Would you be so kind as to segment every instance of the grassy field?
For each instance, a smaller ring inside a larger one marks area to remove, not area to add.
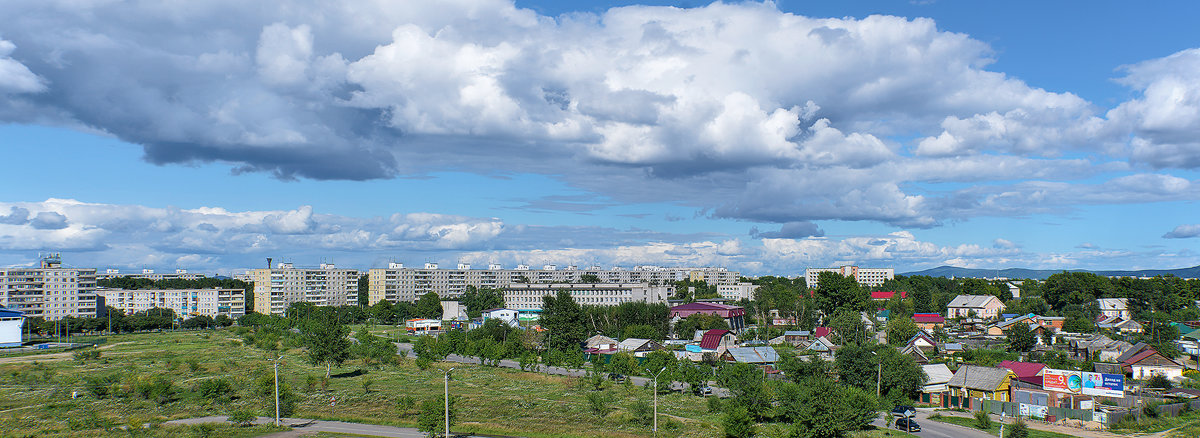
[[[608,400],[608,413],[596,415],[586,397],[593,390],[581,379],[465,364],[435,363],[427,370],[418,369],[413,358],[402,359],[400,364],[378,369],[353,361],[333,370],[333,378],[325,379],[325,367],[305,364],[301,350],[266,351],[242,345],[241,338],[228,330],[127,334],[109,336],[98,358],[78,358],[75,352],[7,358],[0,366],[0,436],[108,436],[116,434],[135,436],[255,436],[272,432],[268,427],[236,428],[226,424],[212,427],[172,427],[161,424],[168,420],[250,411],[259,416],[273,416],[272,393],[255,389],[270,385],[272,372],[270,358],[283,356],[280,377],[298,397],[294,417],[415,427],[421,400],[443,397],[443,370],[456,366],[450,385],[450,393],[458,398],[459,410],[455,431],[534,437],[650,437],[650,426],[635,421],[635,405],[651,403],[649,389],[610,382],[602,392]],[[707,400],[682,393],[659,395],[659,435],[667,437],[721,437],[720,414],[709,412]],[[223,395],[212,399],[202,396],[201,385],[219,380],[229,383]],[[786,436],[788,425],[770,424],[759,427],[763,437]],[[876,430],[852,434],[863,438],[911,436],[898,431]]]

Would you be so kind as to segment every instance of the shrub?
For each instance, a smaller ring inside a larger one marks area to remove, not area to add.
[[[1018,419],[1017,422],[1011,425],[1006,429],[1006,433],[1003,438],[1029,438],[1029,433],[1026,425],[1022,419]]]
[[[720,412],[722,407],[722,402],[720,398],[714,396],[707,399],[707,407],[710,413],[715,413]]]
[[[1143,406],[1142,411],[1143,415],[1150,418],[1155,418],[1159,417],[1160,413],[1160,403],[1148,403]]]
[[[746,408],[738,406],[729,410],[722,419],[722,426],[725,437],[732,438],[736,438],[751,437],[755,435],[755,424]]]
[[[193,373],[195,373],[202,369],[199,360],[195,358],[187,359],[187,363],[189,370]]]
[[[228,421],[239,427],[244,427],[248,426],[256,420],[256,416],[248,410],[241,409],[231,412],[228,416]]]
[[[643,425],[650,425],[653,421],[653,408],[646,401],[639,399],[634,402],[630,407],[630,412],[632,415],[631,421]]]
[[[1152,388],[1169,389],[1173,387],[1172,382],[1163,375],[1155,374],[1147,381],[1146,386]]]
[[[194,386],[193,391],[203,398],[213,401],[226,396],[233,392],[233,388],[230,382],[223,378],[201,380]]]
[[[104,375],[100,376],[89,376],[84,379],[86,390],[94,397],[98,399],[103,399],[115,394],[118,380],[115,375]]]
[[[371,378],[367,377],[363,377],[361,381],[362,387],[365,395],[370,393],[370,389],[374,382]]]
[[[416,405],[415,399],[410,396],[406,395],[401,397],[396,401],[396,406],[400,416],[406,416],[411,415],[411,412]]]
[[[143,379],[138,382],[134,389],[136,394],[147,400],[153,400],[161,404],[170,402],[175,400],[176,396],[176,389],[172,381],[163,376],[157,376],[151,379]]]
[[[93,347],[77,351],[73,354],[73,358],[77,361],[83,362],[90,359],[99,359],[101,356],[101,351]]]
[[[589,392],[586,396],[590,410],[598,417],[605,417],[611,411],[611,407],[609,405],[609,399],[605,393],[599,392]]]
[[[991,428],[993,423],[990,417],[986,412],[982,411],[976,411],[974,415],[975,421],[974,426],[979,429],[983,430],[987,430]]]

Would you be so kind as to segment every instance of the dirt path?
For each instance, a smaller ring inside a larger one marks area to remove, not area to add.
[[[8,357],[0,357],[0,364],[24,363],[35,362],[45,362],[65,360],[73,358],[74,351],[35,355]],[[130,341],[126,341],[117,343],[105,345],[97,348],[104,350],[120,345],[133,343]]]

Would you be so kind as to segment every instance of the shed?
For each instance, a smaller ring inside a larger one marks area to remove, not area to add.
[[[23,312],[2,307],[0,307],[0,347],[14,347],[22,345],[23,341],[22,336],[25,316]]]

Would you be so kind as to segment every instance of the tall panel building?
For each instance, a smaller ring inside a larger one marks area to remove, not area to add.
[[[406,301],[410,302],[429,292],[434,292],[444,299],[460,296],[468,286],[499,289],[518,284],[547,284],[588,283],[625,284],[643,283],[653,286],[665,286],[677,281],[687,280],[704,281],[711,285],[736,284],[740,277],[739,272],[713,267],[691,268],[667,268],[655,266],[638,266],[631,269],[616,267],[609,269],[594,266],[583,269],[573,265],[560,268],[556,265],[545,265],[540,269],[532,269],[525,265],[519,265],[514,269],[503,269],[499,264],[490,264],[487,269],[472,268],[470,264],[459,264],[456,269],[442,269],[435,263],[426,263],[422,268],[407,268],[401,263],[392,263],[386,268],[369,269],[369,305],[384,300],[395,302]]]
[[[128,314],[145,311],[154,308],[162,308],[174,310],[177,315],[185,319],[195,316],[204,316],[215,317],[223,315],[234,319],[245,314],[245,291],[241,289],[214,289],[142,289],[136,290],[114,289],[102,289],[97,292],[103,299],[104,305],[119,309]]]
[[[579,305],[613,306],[628,302],[663,303],[674,293],[674,286],[652,286],[646,283],[629,283],[625,284],[611,283],[556,283],[534,284],[518,283],[503,287],[501,291],[504,298],[506,308],[521,310],[541,310],[544,295],[554,295],[561,290],[566,290]]]
[[[40,317],[50,320],[57,320],[68,316],[75,317],[93,317],[97,315],[96,294],[96,269],[63,268],[60,255],[54,254],[43,258],[37,268],[8,268],[0,269],[0,306],[23,312],[28,317]]]
[[[888,280],[894,279],[894,268],[888,268],[875,269],[871,268],[862,268],[855,266],[844,266],[837,268],[810,268],[806,270],[806,282],[808,287],[814,289],[818,287],[819,275],[822,272],[833,272],[838,273],[845,277],[853,277],[860,285],[869,286],[879,286]]]
[[[254,284],[254,311],[263,314],[283,314],[291,303],[306,302],[319,306],[339,306],[357,304],[359,271],[351,269],[338,269],[334,264],[321,264],[319,268],[296,268],[290,263],[279,263],[274,269],[254,269],[249,272]]]

